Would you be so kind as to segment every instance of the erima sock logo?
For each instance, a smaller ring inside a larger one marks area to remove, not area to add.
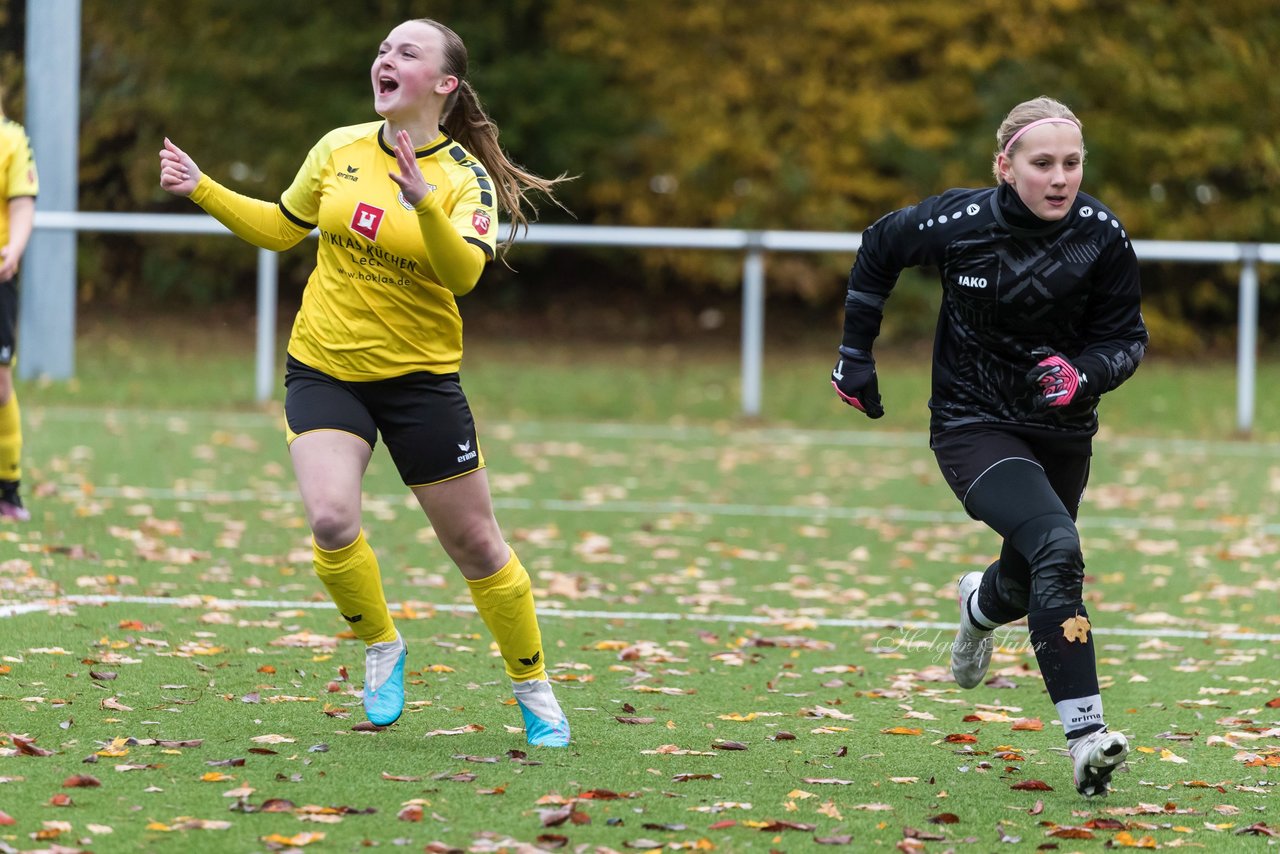
[[[1094,711],[1094,704],[1090,704],[1085,706],[1076,706],[1075,709],[1080,714],[1071,718],[1070,724],[1077,724],[1087,722],[1093,720],[1102,720],[1101,714]]]
[[[353,616],[350,616],[343,614],[340,613],[345,620],[350,623],[356,623],[362,620],[363,616],[362,614],[357,614]]]
[[[527,666],[532,666],[537,664],[541,657],[540,651],[534,653],[531,658],[519,658],[518,660],[523,664]]]

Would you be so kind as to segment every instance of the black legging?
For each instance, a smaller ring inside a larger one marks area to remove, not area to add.
[[[985,584],[978,604],[984,615],[1003,624],[1025,617],[1035,601],[1041,607],[1079,603],[1084,563],[1075,524],[1081,497],[1089,476],[1090,457],[1076,454],[1055,456],[1041,454],[1038,458],[1043,466],[1026,459],[1010,459],[995,464],[975,482],[965,499],[966,508],[975,518],[987,524],[1004,538],[998,561],[987,570],[995,576],[993,585]],[[1033,580],[1031,567],[1034,562],[1040,569]]]

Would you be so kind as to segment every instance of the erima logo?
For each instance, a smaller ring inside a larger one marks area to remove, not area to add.
[[[362,614],[357,614],[353,616],[342,614],[344,620],[350,623],[356,623],[361,621],[363,616]]]
[[[531,658],[520,658],[519,661],[526,666],[532,666],[538,663],[541,656],[540,651],[534,653]]]
[[[354,182],[360,180],[356,174],[359,170],[359,168],[347,164],[345,172],[338,172],[337,177]]]
[[[957,284],[964,287],[968,287],[978,289],[982,289],[986,288],[988,283],[986,278],[982,277],[959,276]]]
[[[1101,720],[1101,714],[1094,711],[1093,703],[1085,706],[1078,706],[1074,708],[1081,714],[1073,717],[1069,723],[1076,724],[1092,720]]]
[[[457,457],[457,462],[461,463],[477,457],[477,452],[471,449],[471,443],[469,439],[467,442],[457,444],[458,450],[465,452]]]

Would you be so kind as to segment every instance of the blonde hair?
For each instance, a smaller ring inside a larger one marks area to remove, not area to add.
[[[498,127],[485,112],[474,89],[466,78],[468,62],[467,50],[460,36],[443,24],[429,18],[420,18],[415,21],[433,27],[442,34],[444,42],[444,72],[458,78],[459,86],[447,96],[443,111],[442,125],[447,134],[462,145],[481,162],[493,180],[500,207],[510,215],[512,226],[508,238],[500,246],[503,256],[513,242],[519,229],[527,230],[531,214],[536,215],[536,209],[528,198],[529,191],[540,192],[557,205],[564,208],[554,194],[555,185],[570,178],[564,173],[554,178],[544,178],[513,162],[500,146]]]
[[[1009,111],[996,132],[997,145],[992,164],[993,173],[998,184],[1004,183],[999,170],[999,157],[1004,152],[1008,157],[1017,149],[1018,141],[1006,152],[1006,148],[1022,129],[1034,122],[1046,119],[1060,119],[1072,122],[1083,132],[1082,122],[1065,104],[1046,96],[1041,96],[1019,104]],[[1082,146],[1082,155],[1086,152]]]

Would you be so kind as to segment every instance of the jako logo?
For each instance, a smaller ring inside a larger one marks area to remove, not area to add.
[[[979,289],[987,288],[987,278],[980,277],[959,276],[957,283],[961,286]]]

